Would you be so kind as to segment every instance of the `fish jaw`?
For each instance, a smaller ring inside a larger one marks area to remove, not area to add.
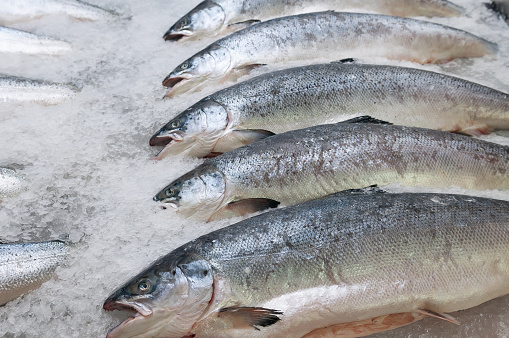
[[[141,338],[156,337],[175,337],[175,338],[183,336],[185,333],[178,333],[174,335],[164,335],[160,331],[170,322],[174,320],[176,315],[174,311],[162,308],[156,308],[150,315],[145,316],[138,312],[134,316],[130,317],[111,330],[107,335],[106,338],[135,337]]]
[[[206,36],[214,36],[224,25],[226,14],[222,7],[218,4],[209,0],[205,0],[199,4],[192,10],[177,21],[163,36],[164,40],[178,41],[180,42],[186,40],[200,38]]]

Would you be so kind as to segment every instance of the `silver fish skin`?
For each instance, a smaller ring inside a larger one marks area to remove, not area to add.
[[[0,24],[5,25],[36,19],[48,15],[63,14],[79,20],[96,21],[110,19],[118,15],[114,12],[82,1],[68,0],[3,0],[0,9]]]
[[[39,80],[29,79],[11,76],[0,75],[0,101],[7,102],[34,102],[42,104],[51,105],[59,103],[75,96],[79,89],[72,85],[47,82]]]
[[[164,79],[163,85],[172,88],[167,95],[171,96],[191,89],[196,90],[205,85],[202,81],[220,82],[233,75],[237,77],[260,65],[282,64],[292,61],[312,63],[319,58],[325,61],[334,61],[351,57],[382,57],[393,60],[405,60],[421,63],[433,63],[449,61],[455,58],[481,57],[486,55],[494,56],[498,49],[497,45],[467,32],[441,25],[412,19],[374,14],[340,13],[327,11],[278,18],[255,25],[234,33],[213,43],[178,66]]]
[[[509,147],[491,143],[461,135],[427,129],[365,123],[338,123],[331,125],[322,125],[275,135],[234,150],[209,160],[169,184],[154,197],[154,201],[159,201],[175,209],[183,216],[205,221],[242,215],[276,206],[280,203],[290,205],[321,197],[341,190],[360,188],[375,184],[382,185],[396,183],[407,186],[444,187],[456,186],[472,190],[495,189],[509,189]]]
[[[437,73],[411,68],[377,65],[331,63],[294,68],[262,75],[209,95],[172,119],[150,138],[150,146],[166,146],[155,158],[161,159],[169,155],[183,154],[200,158],[211,153],[223,153],[271,135],[320,124],[335,123],[367,114],[377,119],[385,120],[394,124],[450,131],[473,135],[488,134],[492,129],[509,129],[509,95],[487,87],[461,79]]]
[[[111,331],[108,337],[238,337],[314,337],[317,330],[335,325],[347,337],[360,336],[349,333],[347,323],[365,324],[373,318],[404,313],[415,314],[404,325],[428,315],[454,321],[447,313],[473,307],[486,301],[509,293],[509,258],[506,253],[509,242],[509,202],[461,195],[427,194],[344,193],[262,214],[200,237],[163,256],[112,294],[103,305],[106,310],[133,308],[139,312]],[[386,330],[397,326],[388,325],[378,330]],[[341,336],[329,334],[320,337]],[[243,309],[243,316],[236,312]]]
[[[0,306],[22,295],[29,291],[37,288],[43,283],[51,278],[54,274],[55,269],[64,262],[68,254],[68,245],[59,241],[52,241],[48,242],[9,244],[0,244]]]
[[[21,53],[34,55],[37,54],[60,55],[71,51],[71,45],[67,42],[15,29],[6,27],[0,26],[0,53]]]
[[[24,176],[17,173],[12,169],[0,167],[0,199],[5,198],[13,197],[17,195],[25,189],[26,180]]]
[[[442,0],[372,0],[365,1],[353,0],[268,0],[218,0],[214,1],[206,0],[199,4],[175,23],[162,37],[166,40],[181,41],[228,34],[258,22],[279,17],[328,10],[332,10],[344,12],[358,12],[377,13],[402,17],[423,16],[431,17],[436,16],[445,17],[458,16],[465,12],[463,8],[451,2]]]

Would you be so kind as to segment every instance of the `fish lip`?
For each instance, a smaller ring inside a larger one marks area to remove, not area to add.
[[[172,27],[163,35],[163,39],[166,41],[172,41],[179,42],[191,37],[193,34],[192,32],[188,30],[184,30],[174,31]]]
[[[123,300],[118,300],[114,301],[108,301],[104,303],[103,308],[104,310],[108,311],[130,309],[134,309],[137,313],[137,314],[141,315],[145,317],[150,316],[153,312],[152,308],[146,305],[139,303],[135,302],[131,302]]]
[[[179,142],[170,136],[168,135],[161,136],[163,135],[155,134],[157,135],[153,135],[150,140],[149,143],[150,146],[166,146],[171,143],[174,142]]]
[[[186,78],[180,76],[176,77],[173,77],[170,75],[164,79],[162,83],[163,85],[163,86],[171,88],[175,87],[177,84],[184,80],[186,80]]]

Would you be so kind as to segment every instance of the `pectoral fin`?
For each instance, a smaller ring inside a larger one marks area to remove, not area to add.
[[[425,315],[418,313],[397,313],[393,314],[385,315],[360,321],[351,322],[338,324],[327,327],[314,330],[305,335],[303,338],[317,338],[334,337],[349,338],[367,336],[376,333],[394,329],[417,321],[425,317]]]
[[[249,64],[232,69],[219,83],[223,83],[227,81],[228,80],[235,81],[239,78],[250,73],[253,69],[264,66],[266,66],[266,64]]]
[[[360,116],[358,117],[357,117],[340,122],[338,123],[368,123],[377,124],[392,125],[392,123],[390,122],[385,121],[373,118],[374,117],[368,116]]]
[[[246,21],[233,23],[228,25],[227,28],[228,33],[231,33],[248,27],[258,23],[262,21],[259,20],[248,20]]]
[[[228,133],[217,141],[214,147],[213,151],[222,153],[227,152],[265,138],[275,134],[269,131],[263,130],[247,129],[249,130],[234,130]]]
[[[209,220],[210,221],[233,217],[244,216],[244,215],[260,211],[270,208],[275,208],[281,203],[270,199],[258,198],[254,198],[252,199],[248,199],[232,202],[227,205],[221,209],[215,212]]]
[[[453,317],[447,314],[435,312],[427,309],[418,309],[417,312],[423,315],[440,319],[453,323],[457,325],[460,325],[458,321]]]
[[[232,323],[234,328],[238,329],[251,327],[257,330],[261,329],[257,327],[266,327],[276,323],[281,319],[277,316],[284,314],[280,311],[270,309],[254,307],[230,307],[228,308],[223,308],[219,310],[218,317],[222,318],[226,318]]]

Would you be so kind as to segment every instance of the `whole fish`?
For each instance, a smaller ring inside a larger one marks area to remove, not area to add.
[[[68,247],[65,243],[58,241],[53,241],[49,242],[30,243],[10,244],[0,244],[0,306],[31,290],[38,288],[41,284],[50,279],[57,267],[66,259],[68,252]]]
[[[104,303],[105,310],[133,308],[137,313],[112,330],[107,337],[166,337],[347,337],[362,336],[408,324],[425,316],[431,316],[458,323],[447,313],[473,307],[489,300],[509,293],[509,260],[506,253],[509,242],[509,202],[461,195],[425,194],[388,194],[374,193],[345,193],[262,214],[200,237],[176,249],[159,259],[112,294]]]
[[[35,102],[45,104],[56,104],[73,97],[79,89],[77,87],[70,85],[56,83],[52,83],[38,80],[21,78],[12,76],[6,76],[0,75],[0,101]]]
[[[13,197],[19,194],[24,188],[24,184],[26,180],[23,176],[17,173],[11,169],[0,167],[0,199],[2,198]]]
[[[280,203],[288,205],[302,202],[347,189],[359,188],[375,184],[399,183],[408,186],[447,187],[452,185],[472,190],[493,189],[509,189],[509,147],[491,143],[461,135],[427,129],[366,123],[339,123],[334,125],[323,125],[275,135],[234,150],[209,160],[174,181],[158,193],[154,198],[177,210],[183,216],[205,221],[250,213],[276,206]]]
[[[3,0],[0,9],[0,24],[11,24],[17,22],[32,20],[48,15],[63,14],[81,20],[86,20],[95,21],[107,19],[116,15],[114,12],[82,1],[74,0]]]
[[[458,132],[473,135],[487,134],[494,129],[509,129],[509,95],[487,87],[458,78],[422,70],[393,66],[333,63],[294,68],[262,75],[222,90],[203,99],[172,119],[150,139],[150,146],[166,146],[155,158],[161,159],[168,155],[184,154],[199,157],[214,153],[223,153],[274,134],[321,124],[338,122],[369,113],[372,117],[396,124]]]
[[[213,43],[178,66],[164,80],[162,84],[173,89],[167,95],[173,95],[191,88],[198,89],[196,85],[206,79],[216,82],[223,81],[233,74],[237,77],[260,65],[277,64],[293,61],[313,63],[319,58],[334,61],[349,57],[383,57],[394,60],[407,60],[420,63],[432,63],[448,61],[455,58],[478,57],[497,53],[497,45],[467,32],[433,23],[405,18],[371,14],[328,12],[303,14],[274,19],[243,29]]]
[[[458,16],[463,12],[463,8],[448,1],[442,0],[372,0],[368,1],[348,0],[268,0],[205,0],[180,19],[162,36],[166,40],[180,41],[190,39],[227,34],[246,27],[264,20],[273,19],[277,17],[328,10],[376,13],[405,17],[412,16],[440,16],[445,17]]]
[[[71,45],[67,42],[44,36],[42,36],[19,30],[0,26],[0,52],[7,53],[43,54],[58,55],[71,51]]]

